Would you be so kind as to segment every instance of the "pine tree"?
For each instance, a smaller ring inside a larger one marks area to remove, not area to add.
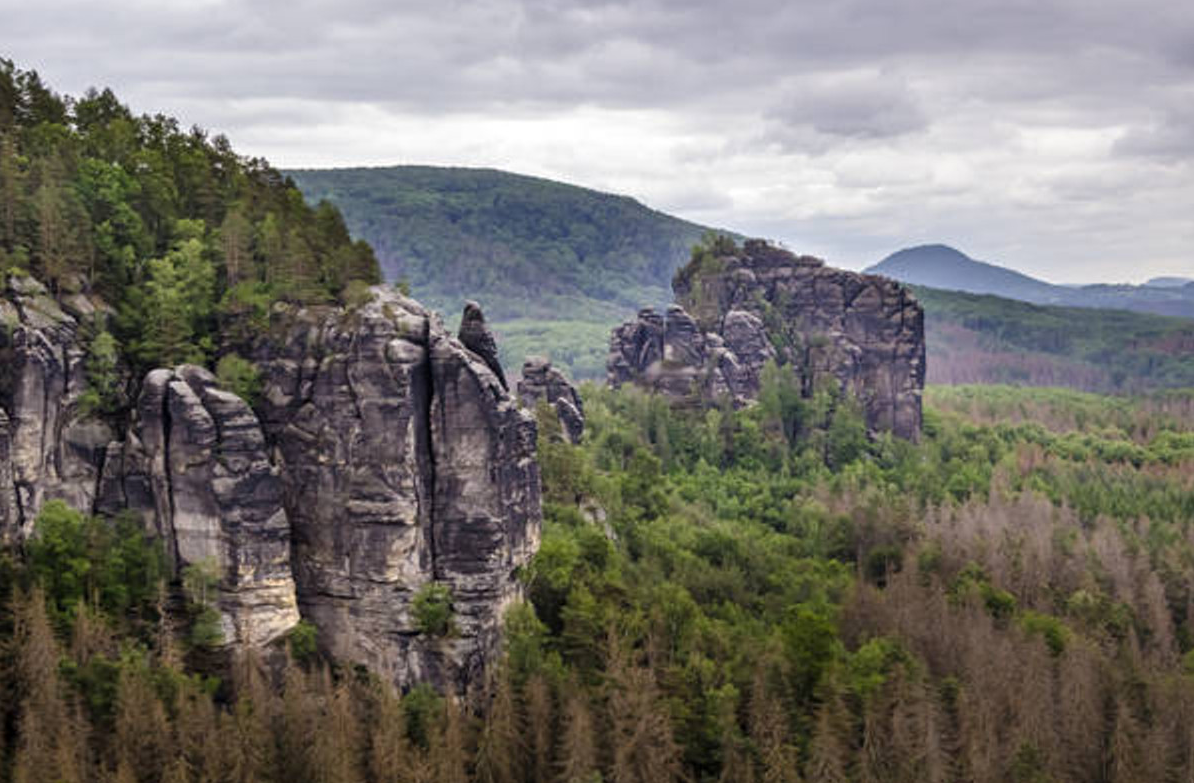
[[[750,736],[759,754],[761,783],[799,783],[798,760],[796,748],[790,741],[787,720],[782,704],[775,697],[767,679],[766,671],[762,669],[757,674],[752,688],[750,718]]]
[[[523,732],[510,678],[508,667],[503,666],[493,674],[492,697],[482,730],[477,754],[476,777],[482,783],[516,783],[522,778],[524,749]]]
[[[615,649],[607,669],[610,689],[608,703],[613,759],[611,777],[613,783],[663,783],[679,778],[681,754],[673,735],[669,717],[663,707],[654,673],[648,668],[632,664],[616,648],[617,643],[614,639],[610,645]]]
[[[245,215],[242,207],[238,204],[229,208],[219,230],[220,248],[223,258],[227,288],[235,287],[247,273],[251,271],[252,251],[252,225]]]
[[[14,783],[39,783],[43,781],[59,781],[63,783],[80,783],[85,780],[87,761],[85,744],[80,717],[67,701],[65,688],[59,673],[60,650],[53,634],[46,611],[45,598],[40,588],[36,588],[27,595],[14,597],[14,626],[13,639],[16,650],[16,684],[21,706],[12,776]]]
[[[363,755],[360,740],[360,729],[353,707],[353,697],[345,682],[333,683],[330,672],[325,670],[318,675],[317,699],[323,706],[323,712],[315,736],[311,756],[313,779],[319,783],[355,783],[362,780],[360,764]]]
[[[412,782],[411,768],[419,762],[407,737],[405,716],[401,703],[388,687],[380,686],[374,689],[372,701],[373,712],[370,724],[368,765],[371,780],[377,783],[408,783]]]
[[[147,665],[141,661],[125,663],[121,671],[117,692],[117,706],[115,720],[115,753],[118,760],[126,763],[142,783],[150,783],[161,778],[168,763],[174,759],[178,751],[165,709],[154,688]]]
[[[852,757],[847,736],[848,726],[848,717],[840,695],[832,689],[820,706],[810,745],[809,760],[806,775],[807,779],[819,783],[849,783],[848,771]]]
[[[574,681],[567,690],[569,695],[565,701],[564,727],[560,755],[560,774],[558,778],[560,783],[589,783],[598,772],[598,759],[593,717],[584,690]]]
[[[24,176],[17,159],[16,142],[9,133],[0,137],[0,249],[11,252],[16,249],[18,237],[18,220],[24,200]]]
[[[555,729],[553,717],[553,704],[551,688],[541,674],[534,674],[527,682],[525,689],[528,737],[530,746],[529,779],[537,782],[548,783],[552,778],[553,740]]]
[[[445,699],[444,709],[440,725],[433,735],[428,755],[432,774],[432,780],[436,783],[468,783],[467,761],[468,757],[465,718],[462,710],[455,698],[450,696]]]

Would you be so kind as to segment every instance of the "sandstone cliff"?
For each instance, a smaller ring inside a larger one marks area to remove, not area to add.
[[[290,525],[282,504],[282,486],[278,470],[268,461],[264,437],[256,416],[246,402],[217,386],[216,378],[200,367],[183,366],[174,370],[156,369],[147,375],[125,441],[108,444],[95,510],[109,516],[125,510],[138,512],[163,542],[176,575],[189,566],[213,567],[219,579],[218,605],[225,644],[263,646],[281,637],[299,621],[290,557]]]
[[[89,312],[83,302],[65,309],[32,279],[15,277],[0,300],[0,536],[11,545],[29,535],[38,510],[47,499],[62,498],[77,509],[108,515],[133,511],[161,539],[176,574],[191,564],[209,563],[218,568],[220,616],[226,645],[263,647],[282,638],[302,616],[316,624],[325,649],[342,661],[364,665],[402,686],[425,679],[446,688],[467,688],[498,647],[502,612],[520,593],[515,573],[537,550],[541,517],[534,419],[505,390],[490,365],[447,333],[438,317],[411,300],[380,287],[358,308],[276,306],[269,331],[242,348],[257,362],[264,384],[255,410],[197,366],[153,370],[144,378],[129,416],[111,424],[83,412],[79,400],[87,385],[84,356]],[[447,588],[452,600],[453,631],[441,637],[422,633],[411,610],[415,595],[432,582]]]
[[[662,316],[649,308],[612,332],[607,381],[615,387],[630,381],[695,404],[705,404],[726,394],[739,406],[757,397],[760,370],[769,359],[798,369],[806,395],[828,382],[861,402],[869,429],[889,431],[908,439],[919,437],[925,367],[924,312],[906,288],[890,279],[829,268],[820,259],[796,255],[753,239],[740,248],[726,248],[695,260],[677,274],[673,284],[678,302]]]
[[[330,652],[339,659],[361,663],[403,685],[418,679],[472,681],[486,657],[496,650],[503,611],[520,593],[515,573],[537,550],[541,519],[534,421],[506,392],[489,365],[448,334],[438,316],[396,293],[379,289],[371,301],[353,312],[312,308],[277,312],[275,334],[261,339],[252,350],[265,378],[259,410],[282,472],[286,502],[295,539],[295,579],[302,613],[317,625]],[[414,596],[431,581],[446,585],[452,593],[455,633],[443,639],[419,634],[411,609]]]
[[[38,510],[47,499],[61,499],[78,509],[92,508],[102,455],[114,432],[109,425],[80,411],[80,397],[85,389],[84,356],[80,319],[95,308],[86,298],[74,297],[67,304],[56,301],[39,282],[27,276],[11,275],[0,297],[0,524],[0,541],[17,542],[29,533]]]
[[[518,386],[518,395],[524,407],[533,411],[539,402],[545,402],[553,407],[566,437],[573,444],[579,443],[583,433],[585,421],[582,399],[576,389],[564,374],[544,357],[534,356],[524,361]]]

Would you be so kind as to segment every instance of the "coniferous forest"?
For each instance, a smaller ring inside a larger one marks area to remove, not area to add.
[[[999,386],[929,387],[920,443],[869,435],[857,408],[835,394],[804,395],[793,371],[771,364],[756,405],[693,410],[638,391],[582,387],[588,424],[579,446],[568,443],[552,410],[537,411],[545,529],[538,555],[519,575],[527,600],[506,613],[504,651],[475,692],[463,698],[421,685],[399,694],[370,672],[321,657],[314,626],[299,624],[273,667],[247,657],[228,669],[212,666],[211,576],[192,569],[171,587],[160,543],[131,519],[97,519],[59,502],[46,503],[23,550],[0,557],[0,781],[297,782],[576,783],[926,781],[1124,783],[1189,780],[1194,767],[1194,390],[1125,397]],[[89,337],[97,409],[117,416],[129,395],[103,385],[104,366],[141,369],[187,361],[222,367],[230,385],[239,375],[224,349],[225,333],[246,318],[267,319],[274,302],[350,302],[379,277],[371,249],[351,239],[334,207],[305,205],[297,190],[262,161],[240,159],[224,140],[160,117],[135,117],[107,90],[69,101],[52,93],[34,73],[0,63],[0,269],[32,272],[62,298],[84,290],[110,303]],[[428,634],[452,634],[451,596],[431,596],[415,609]]]
[[[110,90],[91,90],[79,99],[63,98],[52,91],[37,74],[0,59],[0,272],[30,272],[60,297],[85,291],[107,302],[110,317],[100,318],[93,344],[98,361],[110,361],[117,355],[137,370],[187,361],[201,364],[213,361],[220,347],[220,332],[230,324],[260,321],[273,301],[339,302],[380,279],[376,261],[368,244],[351,240],[340,213],[328,203],[309,207],[296,188],[263,160],[238,157],[223,136],[210,137],[200,128],[185,129],[166,116],[134,116]]]
[[[484,694],[465,702],[419,686],[400,696],[365,672],[318,659],[306,625],[291,635],[287,670],[268,682],[249,661],[222,680],[204,674],[202,623],[181,630],[165,620],[161,559],[139,527],[88,519],[56,503],[45,508],[23,560],[6,560],[3,573],[5,775],[13,780],[228,781],[579,781],[602,780],[1151,781],[1184,779],[1194,759],[1194,637],[1191,633],[1194,496],[1194,397],[1186,392],[1129,400],[1066,392],[989,386],[931,390],[924,442],[868,441],[857,414],[824,399],[799,400],[781,371],[773,372],[760,405],[741,411],[679,413],[641,392],[585,389],[591,428],[579,447],[560,439],[553,415],[540,416],[546,516],[543,546],[523,578],[529,601],[508,614],[505,653]]]

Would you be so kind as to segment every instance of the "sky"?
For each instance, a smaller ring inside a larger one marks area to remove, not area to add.
[[[692,220],[774,240],[848,268],[866,267],[901,247],[942,241],[971,255],[1060,283],[1137,282],[1162,274],[1194,275],[1194,0],[636,0],[627,3],[562,0],[279,2],[275,0],[0,0],[0,54],[38,72],[59,91],[77,95],[90,86],[111,87],[135,112],[164,113],[228,136],[239,152],[267,157],[278,168],[411,164],[494,167],[621,193]]]

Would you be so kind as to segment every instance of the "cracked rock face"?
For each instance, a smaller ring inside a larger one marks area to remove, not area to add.
[[[554,408],[565,435],[572,444],[580,443],[585,421],[581,397],[574,386],[563,373],[544,357],[529,357],[523,365],[518,386],[519,397],[524,407],[532,411],[541,400]]]
[[[199,367],[185,366],[148,372],[122,434],[78,409],[86,384],[80,328],[90,302],[59,306],[36,281],[15,277],[0,297],[0,531],[4,543],[20,543],[44,501],[58,497],[81,511],[106,515],[136,512],[163,542],[176,575],[196,563],[215,569],[224,642],[229,647],[262,647],[282,638],[303,616],[318,626],[320,643],[339,660],[363,665],[403,687],[422,680],[455,691],[480,683],[483,664],[498,652],[503,612],[521,593],[517,573],[538,548],[541,519],[535,421],[505,389],[500,367],[481,343],[470,348],[446,331],[439,317],[409,299],[381,288],[359,308],[276,306],[271,330],[246,348],[262,374],[263,392],[256,411]],[[443,638],[422,633],[412,610],[415,597],[432,582],[447,587],[452,595],[453,631]]]
[[[798,369],[806,395],[828,382],[861,401],[869,430],[887,430],[907,439],[918,439],[921,425],[921,399],[925,375],[924,312],[910,292],[899,283],[879,276],[862,275],[827,267],[819,259],[796,255],[753,239],[735,255],[718,258],[714,264],[681,270],[674,283],[677,302],[663,317],[648,309],[612,332],[607,381],[615,387],[630,382],[701,405],[725,394],[740,406],[758,397],[760,368],[771,358]]]
[[[33,522],[44,501],[60,498],[75,508],[87,510],[91,507],[107,443],[114,434],[105,422],[83,416],[79,407],[80,396],[86,388],[78,313],[65,311],[36,279],[13,275],[0,297],[0,429],[0,542],[18,543],[32,531]]]
[[[294,537],[294,569],[301,612],[319,627],[321,641],[336,658],[361,664],[403,686],[424,680],[455,689],[476,681],[484,661],[497,651],[503,610],[521,594],[515,573],[537,550],[541,520],[534,418],[517,406],[488,362],[448,334],[439,318],[415,302],[387,289],[376,289],[373,299],[353,311],[325,307],[276,311],[276,328],[252,348],[253,357],[262,371],[264,390],[258,407],[281,474]],[[421,634],[411,610],[414,597],[432,581],[448,586],[452,594],[455,633],[442,639]]]
[[[290,562],[290,525],[282,503],[282,481],[267,457],[265,439],[255,414],[244,400],[219,388],[214,375],[199,367],[185,365],[172,370],[158,369],[147,374],[125,442],[110,444],[99,495],[98,511],[110,514],[126,509],[139,512],[163,542],[176,574],[189,566],[213,568],[219,579],[218,601],[224,644],[261,647],[291,631],[299,619]]]

